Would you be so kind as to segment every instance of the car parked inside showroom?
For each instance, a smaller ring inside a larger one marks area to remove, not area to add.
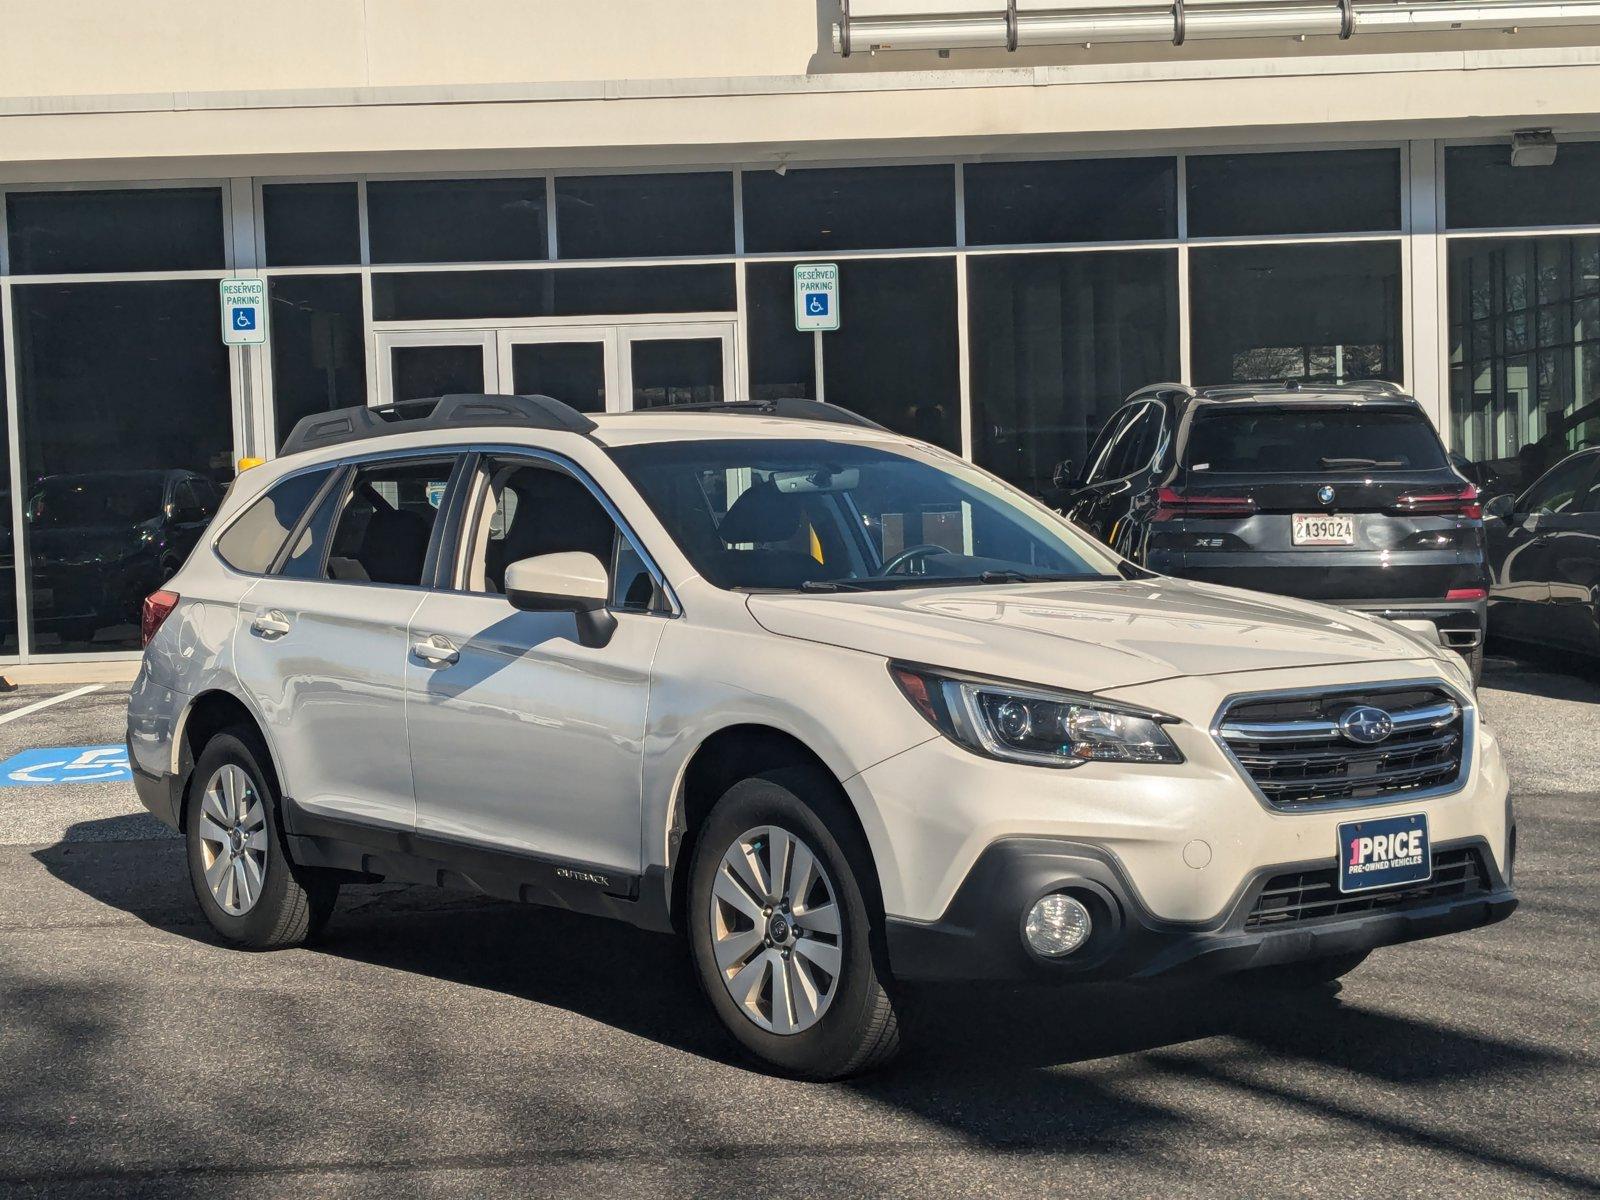
[[[1496,638],[1600,657],[1600,446],[1579,451],[1563,459],[1518,496],[1503,494],[1490,499],[1484,513],[1492,573],[1488,612],[1489,630]]]
[[[734,1039],[765,1064],[798,1076],[833,1079],[882,1065],[899,1047],[914,983],[1026,979],[1050,985],[1224,973],[1259,988],[1320,986],[1351,972],[1377,947],[1485,926],[1512,912],[1515,829],[1505,769],[1460,655],[1368,614],[1152,574],[965,460],[823,403],[777,400],[587,416],[545,397],[471,395],[306,417],[275,461],[242,473],[197,553],[144,607],[145,654],[128,705],[129,756],[142,802],[186,837],[188,870],[201,912],[227,941],[257,950],[300,945],[328,921],[341,885],[385,879],[456,885],[682,934],[707,999]]]
[[[1476,679],[1481,674],[1488,576],[1478,488],[1454,468],[1422,406],[1390,383],[1291,384],[1196,387],[1160,383],[1134,393],[1100,430],[1081,472],[1067,462],[1056,471],[1062,512],[1122,555],[1163,574],[1325,602],[1388,617],[1464,655]]]

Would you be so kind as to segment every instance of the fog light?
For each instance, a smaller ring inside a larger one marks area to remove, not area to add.
[[[1024,929],[1026,941],[1033,951],[1045,957],[1060,957],[1074,952],[1088,940],[1092,927],[1090,914],[1083,904],[1065,893],[1053,893],[1038,900],[1029,912]]]

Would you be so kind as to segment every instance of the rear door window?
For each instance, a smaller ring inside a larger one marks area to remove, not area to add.
[[[1430,421],[1420,412],[1349,407],[1322,409],[1299,407],[1278,408],[1251,404],[1232,408],[1220,405],[1195,415],[1188,437],[1183,462],[1190,472],[1323,475],[1331,471],[1436,470],[1446,467],[1445,451]]]
[[[434,459],[408,459],[362,464],[345,492],[332,532],[322,572],[324,578],[352,582],[415,586],[423,584],[434,528],[456,461],[456,455]]]
[[[1518,508],[1528,513],[1553,514],[1575,511],[1587,491],[1600,456],[1593,454],[1581,454],[1569,458],[1552,469],[1528,490]]]
[[[297,474],[279,482],[249,506],[218,538],[216,549],[223,561],[238,571],[255,574],[266,574],[289,535],[332,473],[331,468]]]

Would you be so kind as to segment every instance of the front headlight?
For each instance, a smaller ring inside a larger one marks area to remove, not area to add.
[[[1161,727],[1178,719],[1162,714],[1109,702],[1090,696],[939,672],[909,664],[890,664],[891,674],[902,691],[922,715],[947,737],[975,753],[1002,760],[1055,767],[1071,767],[1090,761],[1141,763],[1182,763],[1183,756]]]

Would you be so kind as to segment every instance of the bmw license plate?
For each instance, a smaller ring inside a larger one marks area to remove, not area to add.
[[[1343,894],[1425,881],[1431,877],[1431,853],[1425,813],[1343,823],[1338,827],[1339,889]]]
[[[1354,520],[1352,515],[1333,515],[1321,513],[1294,513],[1292,517],[1292,543],[1297,546],[1352,546],[1354,541]]]

